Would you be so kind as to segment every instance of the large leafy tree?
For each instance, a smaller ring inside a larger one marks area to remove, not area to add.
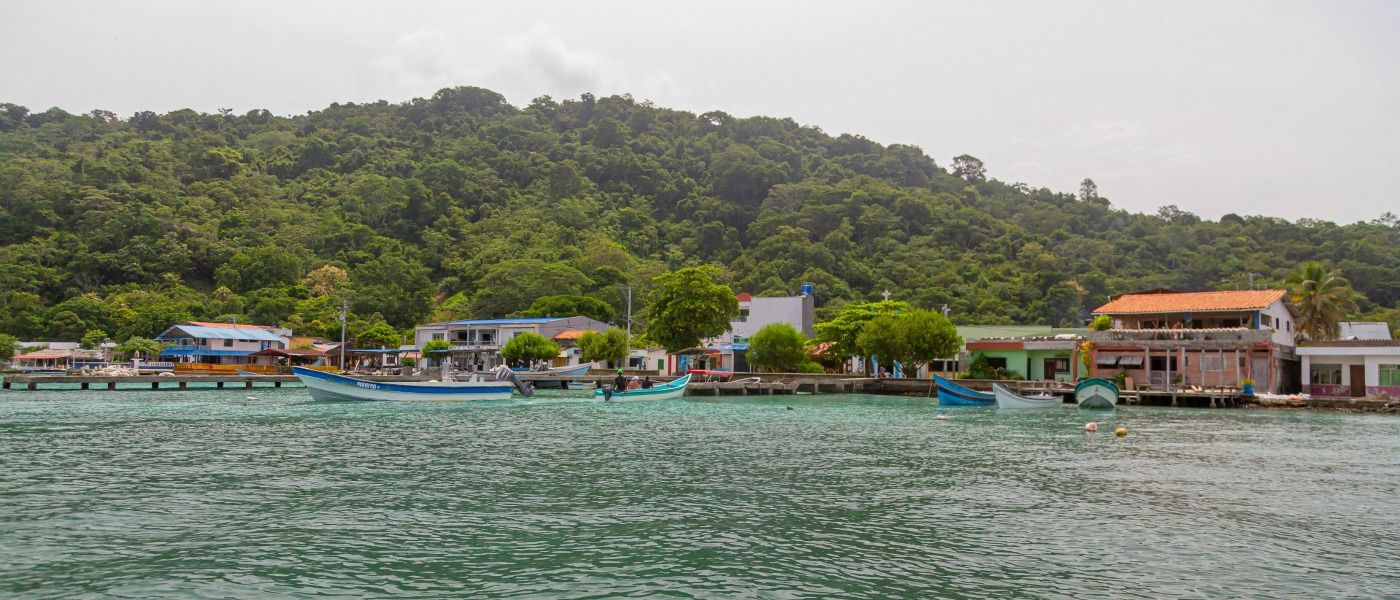
[[[962,340],[953,324],[940,313],[923,310],[913,310],[905,313],[881,315],[867,322],[858,337],[858,344],[863,354],[876,356],[882,366],[891,367],[896,360],[910,373],[917,371],[922,365],[934,360],[954,357],[962,346]]]
[[[357,345],[362,348],[375,348],[398,347],[400,338],[397,331],[387,323],[378,322],[357,334],[355,338]]]
[[[1349,281],[1343,277],[1339,271],[1317,261],[1309,261],[1299,265],[1297,270],[1289,275],[1286,281],[1293,302],[1299,310],[1298,328],[1302,335],[1311,340],[1323,340],[1334,339],[1338,336],[1339,324],[1349,313],[1356,311],[1356,292],[1352,289]]]
[[[578,341],[578,346],[581,351],[582,359],[586,362],[619,362],[626,359],[630,351],[629,342],[626,332],[620,329],[613,328],[601,333],[590,331],[582,335]]]
[[[883,300],[876,302],[853,302],[846,305],[833,317],[815,326],[816,340],[831,343],[826,353],[830,355],[844,358],[863,354],[863,349],[858,339],[868,322],[878,317],[910,312],[913,308],[908,302]]]
[[[555,358],[559,355],[560,349],[554,341],[535,333],[525,332],[510,339],[501,349],[500,354],[506,360],[516,362],[531,362]]]
[[[577,295],[555,295],[537,298],[528,309],[514,314],[519,317],[541,317],[554,316],[559,317],[584,316],[603,322],[612,322],[615,316],[614,308],[607,303],[592,297]]]
[[[645,336],[673,353],[697,346],[706,338],[719,335],[730,329],[730,320],[739,314],[737,299],[731,287],[716,282],[720,273],[718,268],[711,266],[685,268],[658,276],[653,279],[654,286],[648,295],[649,310]]]
[[[475,317],[496,317],[527,309],[538,299],[545,296],[562,295],[578,295],[589,282],[588,278],[574,267],[561,263],[553,263],[535,259],[504,260],[489,269],[478,284],[478,291],[471,301],[471,311]]]
[[[162,345],[158,342],[152,339],[140,337],[130,337],[116,347],[116,354],[122,360],[128,360],[134,358],[142,358],[148,360],[156,358],[160,353],[162,349]]]
[[[789,323],[771,323],[763,327],[750,338],[747,359],[749,363],[762,369],[778,372],[798,372],[804,370],[805,366],[812,362],[808,352],[808,338]]]
[[[0,361],[8,361],[12,359],[18,348],[18,339],[11,335],[0,333]]]

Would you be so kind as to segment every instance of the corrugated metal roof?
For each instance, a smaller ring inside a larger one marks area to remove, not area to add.
[[[1116,298],[1095,310],[1093,314],[1141,314],[1253,310],[1264,309],[1287,296],[1286,290],[1259,290],[1126,294]]]
[[[559,317],[545,317],[541,318],[512,318],[464,320],[447,322],[446,325],[498,325],[521,324],[543,324],[563,319]]]
[[[1339,322],[1339,333],[1338,338],[1344,340],[1391,340],[1392,338],[1389,326],[1386,322]]]
[[[244,357],[252,355],[251,351],[229,350],[217,350],[188,347],[170,347],[162,351],[160,356],[234,356]]]
[[[282,337],[270,331],[260,328],[238,327],[216,327],[189,325],[178,325],[168,329],[157,338],[157,340],[167,340],[191,338],[200,339],[226,339],[260,341],[285,341]]]

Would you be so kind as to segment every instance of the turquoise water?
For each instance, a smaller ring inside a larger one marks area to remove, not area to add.
[[[28,598],[115,597],[616,597],[1083,598],[1400,597],[1400,419],[1388,416],[1133,408],[1106,415],[1069,409],[1010,414],[980,408],[940,410],[925,400],[862,396],[694,399],[657,403],[602,404],[556,391],[531,400],[478,404],[312,404],[303,389],[244,391],[0,392],[0,596]],[[1097,435],[1082,431],[1091,417],[1104,423]]]

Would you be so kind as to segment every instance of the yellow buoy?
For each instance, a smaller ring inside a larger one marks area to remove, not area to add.
[[[1123,427],[1118,427],[1114,432],[1116,437],[1124,437],[1127,433],[1127,429]]]

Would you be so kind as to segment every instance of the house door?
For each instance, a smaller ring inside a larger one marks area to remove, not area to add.
[[[1365,397],[1365,369],[1364,365],[1350,365],[1350,385],[1351,397]]]

